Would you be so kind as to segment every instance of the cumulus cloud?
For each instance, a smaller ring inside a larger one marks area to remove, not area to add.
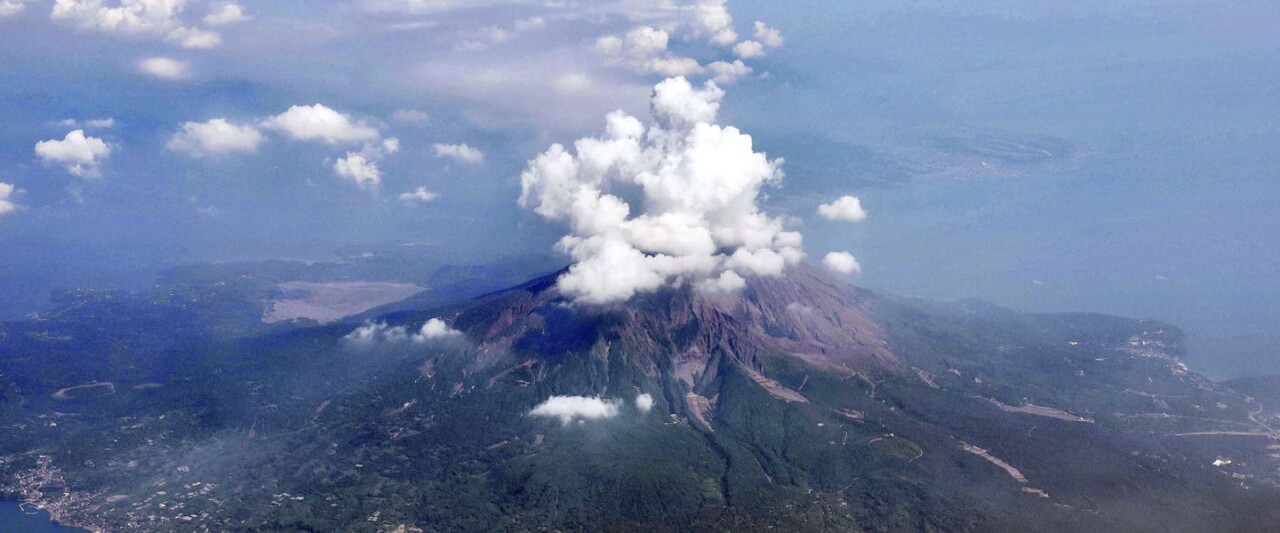
[[[755,21],[754,26],[755,30],[754,35],[757,41],[770,48],[776,48],[782,46],[784,39],[778,30],[767,26],[767,24],[761,21]]]
[[[261,127],[281,132],[294,139],[306,141],[320,141],[330,144],[349,144],[375,140],[380,136],[379,132],[361,121],[353,121],[349,116],[336,111],[321,104],[315,104],[310,106],[296,105],[284,112],[261,122]]]
[[[438,198],[438,194],[430,191],[425,188],[420,186],[413,191],[402,193],[398,197],[401,201],[408,202],[426,203],[434,200]]]
[[[740,78],[748,75],[752,73],[753,69],[745,64],[740,60],[736,60],[731,63],[722,61],[714,62],[707,66],[708,71],[712,74],[712,80],[721,84],[731,84],[735,82]]]
[[[445,322],[438,318],[431,318],[422,326],[416,335],[423,340],[456,337],[463,333],[451,327]]]
[[[15,17],[20,14],[25,10],[25,0],[0,0],[0,19]]]
[[[245,12],[242,6],[234,2],[225,2],[213,5],[208,13],[203,19],[204,23],[210,26],[222,26],[242,22],[251,19]]]
[[[705,36],[713,43],[726,46],[732,44],[738,39],[738,35],[732,27],[732,18],[727,7],[727,0],[699,0],[693,7],[695,22],[695,36]]]
[[[482,151],[465,144],[435,144],[434,149],[437,157],[447,157],[463,163],[472,164],[476,164],[482,162],[484,157]]]
[[[572,396],[551,396],[545,401],[537,405],[529,412],[530,416],[560,419],[563,424],[567,425],[575,420],[597,420],[615,418],[620,412],[621,401],[615,400],[605,400],[598,397]]]
[[[213,48],[221,44],[221,36],[216,32],[184,25],[181,16],[187,4],[187,0],[120,0],[113,2],[109,0],[55,0],[50,17],[55,21],[71,24],[82,30],[98,32],[110,36],[129,39],[161,39],[185,48]]]
[[[858,222],[864,220],[867,215],[861,205],[859,198],[852,196],[843,196],[838,199],[830,203],[818,205],[817,211],[820,216],[829,220],[841,221]]]
[[[16,211],[21,207],[15,203],[13,199],[16,189],[14,185],[7,183],[0,182],[0,215],[8,214]]]
[[[646,393],[636,395],[635,402],[636,407],[642,412],[647,413],[653,408],[655,402],[652,396]]]
[[[191,66],[189,62],[162,57],[154,57],[144,59],[138,62],[137,67],[139,71],[147,75],[158,78],[173,81],[189,79],[191,76]]]
[[[758,41],[748,40],[739,43],[733,47],[734,52],[739,58],[746,59],[758,58],[765,56],[764,45]]]
[[[265,139],[253,125],[236,125],[222,118],[215,118],[202,123],[188,122],[182,124],[181,130],[171,137],[165,147],[171,150],[186,153],[195,158],[215,156],[237,152],[254,152]]]
[[[829,269],[835,272],[843,274],[852,274],[860,272],[861,268],[858,262],[853,255],[847,252],[831,252],[826,255],[823,260],[823,264]]]
[[[670,34],[669,30],[646,25],[634,28],[621,37],[614,35],[603,36],[596,40],[595,49],[606,56],[613,63],[625,65],[637,72],[648,74],[657,74],[665,77],[680,76],[689,76],[705,72],[705,68],[694,59],[673,54],[668,49]]]
[[[569,271],[558,280],[558,289],[579,302],[604,303],[626,300],[638,292],[691,283],[708,290],[732,290],[742,287],[744,275],[780,275],[785,267],[803,259],[801,234],[784,230],[783,218],[764,215],[756,203],[763,187],[781,182],[781,162],[753,150],[751,137],[730,126],[718,126],[714,122],[723,93],[712,81],[697,89],[684,78],[672,78],[655,85],[652,100],[655,123],[647,128],[637,119],[619,111],[607,115],[605,136],[577,140],[572,152],[558,143],[530,162],[522,175],[521,204],[549,220],[567,223],[570,232],[556,245],[575,260]],[[622,198],[638,197],[637,209]]]
[[[354,182],[362,189],[372,189],[381,184],[382,174],[377,164],[384,155],[394,153],[399,150],[399,141],[395,138],[387,138],[379,145],[366,144],[361,152],[348,152],[345,157],[337,160],[333,168],[339,176]]]
[[[112,150],[110,146],[101,139],[85,135],[83,130],[78,129],[70,132],[61,140],[52,139],[38,142],[35,146],[35,154],[46,163],[63,165],[68,172],[76,176],[88,178],[95,178],[100,176],[100,165],[110,154]]]
[[[381,183],[381,172],[375,161],[361,153],[353,152],[348,152],[345,157],[337,160],[333,167],[336,174],[357,184],[360,188],[365,189],[375,187]]]
[[[446,339],[460,338],[463,333],[452,328],[440,318],[431,318],[416,331],[411,333],[405,326],[390,326],[383,322],[368,322],[352,331],[343,338],[344,342],[355,347],[370,347],[385,343],[408,343],[423,344]]]

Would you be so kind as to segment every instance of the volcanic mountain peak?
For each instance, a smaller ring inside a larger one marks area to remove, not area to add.
[[[821,369],[849,375],[901,371],[901,362],[889,351],[883,330],[869,317],[865,303],[869,293],[834,279],[812,267],[800,265],[782,276],[750,278],[745,289],[730,293],[706,292],[687,285],[639,295],[625,303],[604,306],[572,303],[554,287],[558,272],[482,299],[457,314],[453,326],[466,331],[486,351],[501,349],[524,353],[552,363],[574,353],[595,352],[603,358],[621,349],[650,376],[671,377],[702,395],[728,367],[736,367],[779,398],[801,402],[804,397],[781,386],[765,375],[766,358],[794,359]]]

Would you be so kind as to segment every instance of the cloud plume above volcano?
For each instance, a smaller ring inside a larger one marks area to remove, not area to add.
[[[705,291],[735,290],[744,286],[744,275],[776,276],[804,258],[801,233],[785,230],[783,218],[765,215],[757,204],[763,187],[780,184],[782,159],[771,160],[763,153],[754,151],[751,137],[735,128],[714,123],[724,92],[712,81],[698,88],[682,77],[667,79],[654,87],[651,102],[654,123],[647,127],[638,119],[619,111],[608,114],[604,136],[576,140],[571,151],[558,143],[531,161],[522,175],[521,204],[549,220],[566,223],[571,231],[556,245],[576,262],[558,281],[559,289],[579,302],[600,303],[624,301],[637,293],[690,283]]]

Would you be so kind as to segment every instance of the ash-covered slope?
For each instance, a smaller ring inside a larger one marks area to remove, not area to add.
[[[724,373],[734,368],[754,377],[776,395],[788,400],[803,401],[802,396],[762,376],[767,361],[778,359],[805,363],[823,370],[844,375],[902,372],[900,362],[889,352],[883,330],[869,318],[864,302],[868,293],[834,280],[807,266],[786,277],[755,278],[738,294],[709,293],[683,288],[669,288],[636,297],[626,303],[608,306],[575,305],[564,299],[553,286],[556,274],[483,299],[456,312],[449,322],[480,344],[481,353],[523,353],[545,362],[559,361],[576,352],[583,356],[600,355],[604,360],[617,351],[630,358],[624,361],[655,380],[681,385],[665,391],[668,395],[689,392],[702,395],[714,390]]]
[[[22,431],[0,441],[0,472],[4,491],[47,505],[65,520],[112,530],[702,530],[788,528],[803,530],[1000,530],[1251,531],[1280,521],[1271,431],[1256,400],[1202,379],[1180,364],[1179,332],[1160,323],[1084,314],[1033,315],[973,302],[943,304],[883,296],[849,286],[812,269],[799,267],[783,277],[751,279],[743,292],[716,295],[669,288],[610,307],[572,305],[556,292],[554,275],[443,309],[396,312],[371,325],[343,324],[220,343],[150,346],[151,335],[112,335],[108,350],[93,350],[94,336],[74,333],[78,356],[91,359],[109,353],[113,362],[64,375],[37,363],[71,361],[57,346],[58,324],[26,322],[4,326],[0,423]],[[536,410],[552,396],[592,411]],[[450,327],[419,331],[433,317]]]

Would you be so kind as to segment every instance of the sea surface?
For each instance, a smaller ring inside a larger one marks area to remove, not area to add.
[[[84,533],[88,530],[59,525],[52,522],[50,515],[46,512],[37,510],[30,506],[23,506],[21,502],[7,501],[0,501],[0,533]]]

